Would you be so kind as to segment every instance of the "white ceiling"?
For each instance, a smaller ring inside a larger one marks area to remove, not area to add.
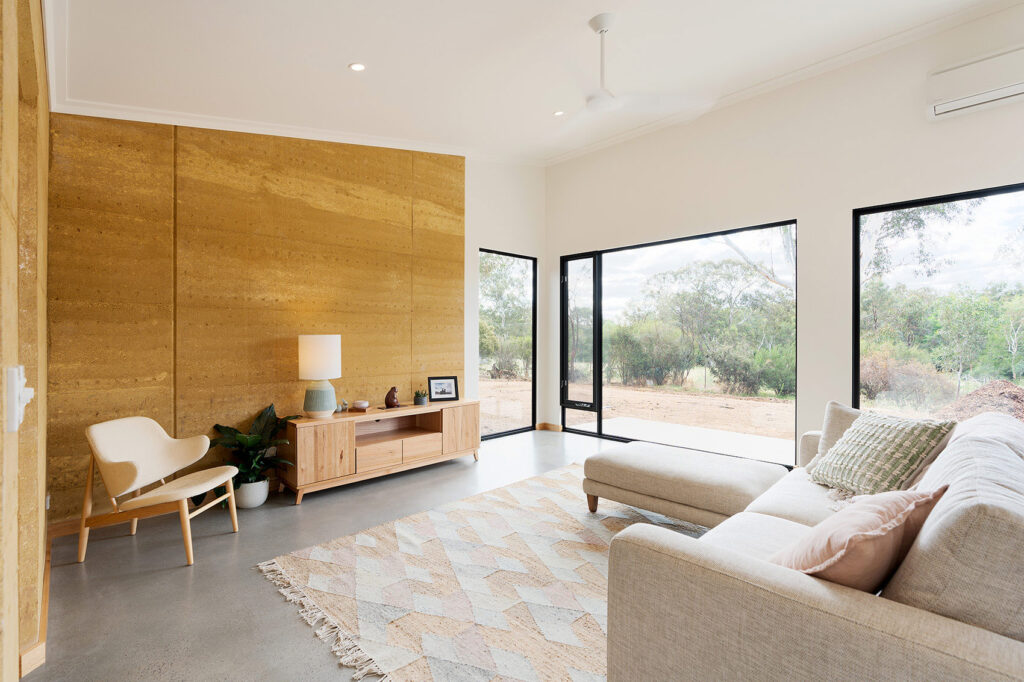
[[[608,38],[608,85],[614,91],[706,94],[726,103],[839,65],[1010,4],[979,0],[506,0],[45,0],[52,107],[55,111],[419,149],[546,164],[675,122],[682,117],[613,113],[590,126],[573,125],[573,115],[597,87],[598,40],[585,23],[596,12],[615,11],[616,23]],[[367,71],[354,74],[346,65],[365,62]]]

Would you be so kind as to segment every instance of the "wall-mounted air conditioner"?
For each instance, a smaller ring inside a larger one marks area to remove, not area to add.
[[[929,98],[928,115],[932,118],[940,118],[981,108],[1009,102],[1024,102],[1024,46],[981,58],[936,72],[929,77]]]

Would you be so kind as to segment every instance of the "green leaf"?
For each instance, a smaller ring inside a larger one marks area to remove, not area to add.
[[[241,431],[233,427],[219,424],[215,424],[214,429],[225,436],[233,436]]]
[[[235,439],[244,446],[251,448],[260,445],[262,439],[260,435],[256,434],[245,434],[239,433],[235,435]]]
[[[272,434],[267,431],[276,428],[277,422],[277,418],[274,403],[265,408],[256,418],[252,423],[249,430],[249,434],[258,434],[265,438],[269,438]]]

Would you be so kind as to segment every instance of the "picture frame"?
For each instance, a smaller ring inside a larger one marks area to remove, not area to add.
[[[455,401],[459,400],[458,380],[456,376],[444,376],[440,377],[428,377],[428,391],[430,402]]]

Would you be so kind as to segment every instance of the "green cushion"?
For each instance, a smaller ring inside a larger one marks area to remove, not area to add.
[[[857,494],[873,494],[900,489],[919,469],[929,456],[955,426],[955,422],[924,419],[912,419],[866,411],[859,416],[830,450],[821,457],[811,474],[811,479],[820,484]]]

